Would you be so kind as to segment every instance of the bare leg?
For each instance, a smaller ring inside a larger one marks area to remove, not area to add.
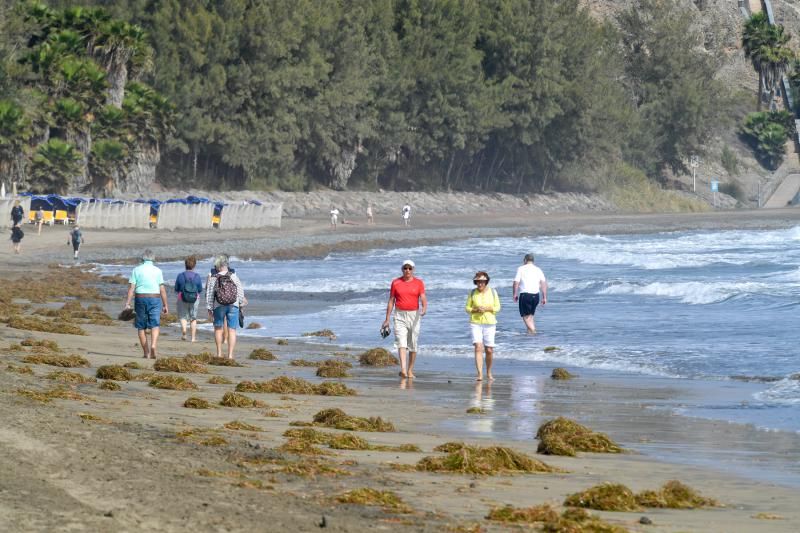
[[[229,327],[228,340],[228,350],[227,354],[229,359],[234,359],[234,349],[236,344],[237,338],[237,330]]]
[[[223,332],[222,343],[224,343],[228,342],[228,339],[229,329],[227,325],[227,322],[224,321],[223,326]],[[221,350],[219,356],[221,357]]]
[[[525,324],[527,329],[527,333],[531,334],[535,334],[536,332],[535,324],[533,315],[527,315],[523,317],[523,320]]]
[[[222,355],[222,349],[224,329],[223,327],[214,327],[214,335],[216,347],[216,357],[221,359]]]
[[[407,368],[407,352],[406,348],[398,348],[398,353],[401,367],[400,376],[404,378],[408,377]]]
[[[415,376],[413,372],[413,367],[414,365],[417,352],[415,351],[410,351],[409,354],[408,365],[407,370],[407,374],[409,378],[414,378]]]
[[[147,334],[147,330],[141,329],[137,331],[138,335],[139,341],[143,351],[143,358],[149,358],[150,353],[150,349],[148,343]]]
[[[151,349],[150,354],[151,358],[156,359],[157,357],[157,341],[159,336],[160,328],[156,327],[151,330]]]
[[[187,320],[186,320],[182,318],[180,319],[181,329],[182,333],[181,340],[185,341],[186,340],[187,328]]]
[[[192,320],[190,324],[191,334],[191,342],[195,342],[196,338],[197,321],[196,320]]]
[[[38,233],[40,236],[41,232],[43,223],[44,222],[40,220],[38,223]]]
[[[492,373],[493,356],[494,348],[486,346],[485,348],[486,370],[489,381],[493,381],[494,379]]]
[[[474,351],[475,363],[477,375],[476,381],[481,381],[483,377],[483,355],[484,347],[482,343],[474,343]],[[487,363],[487,371],[489,365]],[[488,347],[487,350],[488,353]]]

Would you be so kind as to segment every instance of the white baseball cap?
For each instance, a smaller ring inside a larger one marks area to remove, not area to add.
[[[409,265],[413,268],[415,268],[415,264],[412,260],[408,259],[404,261],[403,260],[402,266]]]

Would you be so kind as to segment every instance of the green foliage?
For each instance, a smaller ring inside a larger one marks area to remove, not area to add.
[[[796,58],[794,52],[787,46],[791,36],[786,33],[782,25],[770,25],[765,12],[760,12],[751,16],[745,23],[743,30],[742,44],[746,55],[759,75],[759,108],[761,103],[760,93],[762,88],[768,93],[770,102],[780,79],[787,71]]]
[[[61,195],[66,192],[73,177],[80,172],[78,161],[82,158],[72,145],[57,138],[52,138],[46,143],[39,145],[33,157],[31,184],[31,191],[45,193],[54,192]]]
[[[736,155],[728,146],[724,146],[721,155],[721,162],[728,174],[734,176],[738,175],[739,171],[738,167],[739,163],[738,159]]]
[[[747,115],[741,129],[743,135],[753,148],[756,156],[763,165],[770,169],[776,169],[782,161],[785,155],[785,143],[794,133],[794,121],[792,115],[785,111],[772,111],[770,112],[757,112]]]

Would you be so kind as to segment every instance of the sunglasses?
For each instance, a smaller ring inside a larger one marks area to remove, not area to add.
[[[481,284],[487,284],[488,282],[488,280],[475,280],[472,282],[476,285]]]
[[[409,266],[404,266],[403,265],[402,270],[413,270],[413,267]]]

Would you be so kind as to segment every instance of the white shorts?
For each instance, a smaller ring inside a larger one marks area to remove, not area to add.
[[[495,345],[495,340],[496,324],[478,324],[470,323],[470,327],[473,344],[483,344],[484,346],[493,348]]]
[[[418,343],[420,328],[420,316],[418,310],[410,311],[405,311],[395,310],[394,319],[395,340],[398,348],[403,348],[407,349],[411,352],[418,352]]]

